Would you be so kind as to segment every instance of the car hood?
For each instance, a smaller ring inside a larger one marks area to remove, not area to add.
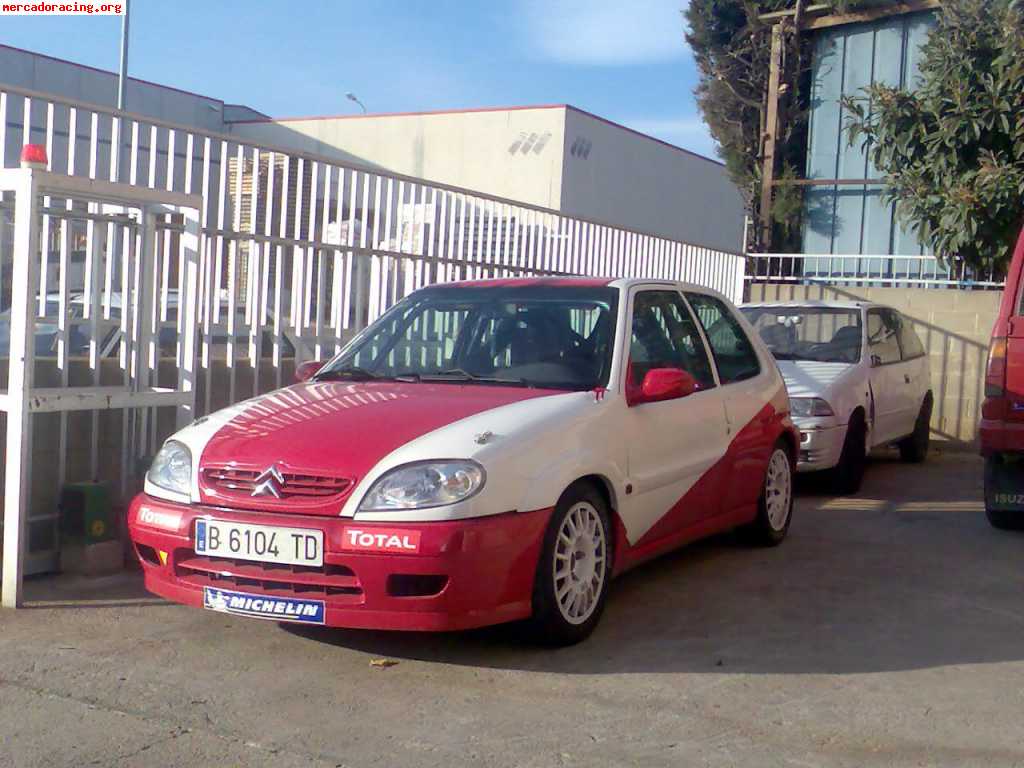
[[[442,428],[481,413],[526,400],[567,394],[563,391],[500,386],[390,382],[310,382],[285,388],[220,411],[180,432],[175,438],[189,446],[193,456],[193,497],[202,503],[247,509],[338,515],[339,506],[361,480],[380,460],[410,442]],[[274,478],[282,497],[269,493],[253,495],[259,474],[272,467],[285,479]]]
[[[778,365],[786,384],[790,398],[805,397],[821,397],[829,400],[833,388],[840,383],[845,376],[854,370],[855,366],[849,363],[823,362],[804,360],[778,361]]]

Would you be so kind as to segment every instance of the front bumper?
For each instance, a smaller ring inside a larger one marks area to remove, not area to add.
[[[446,522],[412,523],[354,523],[349,519],[239,511],[169,502],[141,494],[133,500],[128,516],[129,533],[143,569],[146,589],[175,602],[203,607],[205,587],[280,601],[323,601],[322,624],[333,627],[433,631],[465,629],[526,618],[531,613],[534,575],[551,509]],[[200,556],[195,553],[194,524],[197,516],[241,523],[312,528],[324,532],[324,567],[298,567]],[[346,528],[368,532],[399,528],[420,535],[416,554],[355,552],[341,549]],[[264,618],[288,619],[275,614]]]
[[[846,433],[846,425],[830,426],[822,426],[815,424],[800,424],[798,421],[797,426],[800,433],[800,442],[797,466],[797,472],[825,470],[835,467],[839,462]]]

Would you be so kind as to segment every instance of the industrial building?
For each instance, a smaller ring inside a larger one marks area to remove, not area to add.
[[[417,113],[352,115],[300,118],[271,118],[252,108],[137,79],[129,79],[126,104],[130,112],[199,129],[234,135],[241,141],[253,141],[391,173],[407,175],[536,206],[602,223],[681,241],[704,248],[734,253],[742,250],[743,205],[722,164],[565,104]],[[0,83],[105,106],[116,103],[117,74],[0,44]],[[16,157],[23,137],[8,130],[6,157]],[[46,115],[32,114],[33,130],[42,130]]]

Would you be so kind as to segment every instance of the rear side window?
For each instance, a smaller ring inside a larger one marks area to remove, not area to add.
[[[899,331],[896,319],[891,312],[874,309],[868,311],[868,341],[870,354],[877,364],[886,364],[899,362],[901,358],[899,342]]]
[[[899,327],[898,335],[903,359],[908,360],[924,356],[926,353],[924,347],[911,322],[898,313],[894,313]]]
[[[755,351],[748,337],[736,318],[724,303],[718,299],[704,294],[688,293],[686,296],[705,331],[717,365],[720,380],[724,384],[740,381],[754,377],[760,372],[760,365]]]

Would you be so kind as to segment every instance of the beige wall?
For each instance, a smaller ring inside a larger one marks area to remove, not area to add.
[[[749,288],[749,301],[803,300],[866,300],[892,306],[911,319],[930,356],[935,408],[932,421],[933,437],[949,441],[956,447],[973,448],[976,444],[976,431],[984,388],[984,375],[990,333],[996,317],[1001,294],[997,291],[974,291],[888,288],[850,288],[831,286],[802,286],[783,284],[755,284]]]
[[[363,164],[398,173],[462,187],[535,205],[557,209],[561,199],[561,178],[565,109],[560,107],[312,119],[290,119],[273,122],[234,123],[231,131],[248,139]]]
[[[562,182],[561,211],[659,235],[712,249],[735,253],[742,250],[744,211],[739,192],[729,179],[721,163],[633,132],[590,114],[571,108],[566,111],[564,163]],[[587,151],[573,153],[573,147],[582,144]]]

